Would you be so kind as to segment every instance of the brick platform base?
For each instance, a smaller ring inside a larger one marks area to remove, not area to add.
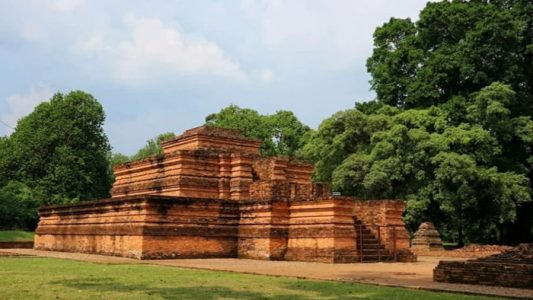
[[[290,202],[276,201],[228,201],[216,199],[151,196],[133,196],[86,202],[76,204],[44,207],[39,210],[40,220],[35,237],[35,249],[73,252],[92,253],[136,258],[140,259],[237,257],[258,259],[310,261],[332,263],[345,263],[361,261],[354,215],[366,203],[347,198],[329,198]],[[403,205],[402,201],[382,200],[380,206],[372,206],[375,214],[386,220],[389,213]],[[402,226],[398,228],[396,246],[400,254],[404,253],[407,235]],[[380,245],[383,260],[392,254],[393,240],[382,239]],[[399,259],[411,260],[414,258],[399,254]]]

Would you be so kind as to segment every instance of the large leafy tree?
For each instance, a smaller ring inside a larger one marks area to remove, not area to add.
[[[389,105],[408,108],[424,107],[447,102],[454,96],[467,96],[496,81],[505,82],[517,93],[518,100],[510,110],[533,114],[533,41],[533,2],[524,0],[501,1],[453,1],[429,2],[421,12],[419,20],[415,23],[408,19],[399,19],[393,18],[382,26],[377,28],[374,34],[374,52],[367,62],[368,71],[372,74],[372,87],[376,90],[379,100]]]
[[[253,109],[241,108],[235,105],[230,105],[217,113],[211,114],[206,117],[206,123],[214,126],[235,129],[247,137],[259,139],[262,141],[261,148],[261,153],[265,156],[293,156],[298,149],[303,145],[307,137],[307,133],[310,132],[310,128],[300,122],[292,112],[282,110],[270,115],[262,115]]]
[[[107,197],[112,184],[112,175],[108,166],[108,158],[110,147],[108,140],[103,130],[105,115],[102,107],[94,97],[82,91],[74,91],[64,95],[60,93],[55,94],[49,102],[44,102],[37,106],[33,112],[19,120],[14,132],[4,143],[8,151],[2,155],[1,159],[6,181],[19,181],[31,189],[42,204],[61,203]]]
[[[484,163],[500,172],[508,172],[528,176],[530,189],[533,181],[531,147],[532,126],[530,118],[533,113],[533,17],[533,2],[524,0],[509,0],[481,1],[453,1],[431,2],[422,10],[418,22],[393,18],[374,32],[374,52],[367,62],[367,67],[372,76],[371,84],[378,96],[377,104],[387,104],[401,109],[426,108],[437,105],[445,112],[448,125],[457,127],[464,123],[477,124],[498,144],[498,154],[492,155],[490,161]],[[511,240],[531,240],[533,236],[533,226],[531,219],[533,203],[526,203],[516,213],[516,221],[500,229]]]
[[[528,176],[529,166],[515,157],[507,157],[508,153],[503,147],[511,141],[520,142],[526,149],[520,153],[531,155],[532,122],[529,117],[520,116],[512,117],[508,112],[513,103],[514,93],[508,86],[498,83],[494,83],[471,96],[460,125],[445,108],[432,107],[425,109],[402,110],[385,105],[371,113],[366,114],[356,109],[342,111],[323,121],[318,130],[299,154],[316,162],[315,176],[317,180],[332,181],[335,189],[345,194],[366,198],[398,198],[407,200],[406,222],[413,231],[420,222],[428,219],[434,222],[448,238],[456,239],[460,242],[469,241],[498,241],[514,239],[506,230],[509,224],[517,222],[525,204],[531,200]]]

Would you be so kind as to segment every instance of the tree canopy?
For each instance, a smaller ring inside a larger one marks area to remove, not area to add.
[[[262,141],[261,148],[262,155],[267,156],[294,156],[295,152],[302,146],[306,139],[308,133],[311,131],[309,127],[300,122],[296,116],[290,111],[281,110],[271,115],[261,115],[257,111],[246,108],[241,108],[235,105],[230,105],[219,112],[211,114],[206,117],[206,123],[214,126],[235,129],[247,137],[259,139]]]
[[[378,96],[376,104],[385,104],[402,109],[440,107],[446,114],[447,123],[459,128],[463,123],[479,125],[492,138],[497,141],[493,154],[486,164],[499,172],[508,172],[525,176],[529,181],[529,190],[533,181],[531,147],[531,116],[533,112],[533,8],[533,2],[523,0],[499,1],[453,1],[431,2],[422,10],[418,21],[393,18],[374,32],[374,52],[367,62],[367,67],[372,77],[371,83]],[[533,204],[527,203],[517,213],[516,227],[507,231],[517,233],[515,240],[530,240],[533,236],[533,226],[531,219]],[[480,150],[473,147],[472,152]],[[476,188],[471,183],[469,188]]]
[[[336,190],[363,198],[398,198],[407,200],[406,221],[413,231],[421,221],[430,220],[449,238],[472,241],[507,241],[530,240],[533,235],[531,192],[532,173],[533,101],[533,18],[533,2],[517,0],[513,1],[453,1],[431,2],[422,10],[418,21],[394,18],[375,30],[373,55],[367,60],[367,68],[372,76],[371,85],[378,95],[375,101],[356,104],[356,108],[339,112],[323,121],[318,130],[298,153],[302,157],[316,162],[315,179],[322,181],[332,181]]]
[[[12,210],[11,214],[18,212],[19,216],[30,213],[36,218],[35,207],[44,204],[56,204],[108,197],[112,182],[112,174],[109,167],[108,158],[110,147],[108,140],[103,130],[105,115],[102,107],[94,97],[82,91],[74,91],[64,95],[60,93],[55,94],[50,101],[39,104],[33,112],[19,120],[14,132],[8,137],[0,138],[0,200],[5,210]],[[24,221],[16,221],[19,227]]]
[[[395,198],[408,200],[405,220],[412,231],[424,220],[432,220],[449,239],[455,239],[461,242],[497,241],[504,238],[504,225],[515,222],[522,205],[531,200],[531,190],[528,176],[529,166],[517,157],[508,157],[508,151],[502,148],[511,141],[522,144],[531,161],[531,142],[533,123],[530,118],[522,116],[511,117],[507,108],[513,104],[515,95],[509,86],[497,82],[474,94],[461,123],[457,124],[448,111],[437,107],[403,110],[385,105],[370,114],[356,109],[342,111],[323,121],[318,130],[298,154],[302,157],[316,162],[315,178],[319,181],[332,181],[334,189],[346,195],[352,195],[365,199]]]
[[[374,31],[374,52],[367,62],[367,67],[372,77],[371,83],[380,101],[392,106],[408,108],[425,107],[447,102],[455,96],[467,96],[494,82],[499,81],[508,84],[517,94],[516,108],[527,114],[533,113],[533,104],[531,100],[533,93],[533,3],[526,0],[504,1],[453,1],[429,2],[421,12],[418,22],[413,22],[409,19],[400,19],[394,18]]]
[[[138,150],[136,154],[131,157],[131,160],[137,160],[145,158],[152,156],[163,155],[163,150],[161,146],[161,142],[175,137],[175,134],[172,132],[167,132],[158,135],[154,138],[147,141],[144,147]]]
[[[161,142],[175,137],[175,134],[172,132],[166,132],[158,135],[154,138],[147,140],[145,146],[138,150],[134,155],[130,156],[120,153],[112,153],[109,159],[111,167],[129,162],[135,160],[139,160],[150,157],[155,156],[159,156],[163,154],[163,149],[161,145]]]

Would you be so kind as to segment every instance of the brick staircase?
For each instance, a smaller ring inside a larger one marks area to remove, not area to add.
[[[395,259],[394,255],[389,251],[371,231],[366,225],[356,218],[354,216],[354,227],[356,235],[356,249],[358,257],[360,262],[378,262],[382,261],[387,262],[394,261]]]

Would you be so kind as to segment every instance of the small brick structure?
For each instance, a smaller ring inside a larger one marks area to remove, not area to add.
[[[439,233],[431,222],[423,222],[415,233],[413,239],[411,243],[411,250],[415,252],[420,251],[422,252],[427,251],[443,251],[444,249],[441,238]]]
[[[375,200],[361,201],[347,197],[332,197],[329,185],[311,182],[313,166],[283,157],[262,158],[259,153],[260,141],[246,138],[234,130],[203,126],[186,131],[181,135],[162,143],[165,155],[127,163],[114,168],[116,179],[112,191],[112,198],[65,205],[47,206],[39,209],[40,219],[35,237],[35,249],[104,254],[144,259],[177,258],[236,257],[259,259],[309,261],[335,263],[400,260],[409,262],[417,258],[408,251],[408,235],[401,218],[405,202],[396,200]]]
[[[533,244],[520,244],[519,246],[501,253],[473,260],[461,261],[440,261],[438,265],[434,270],[434,281],[441,282],[489,285],[520,288],[533,289]]]

